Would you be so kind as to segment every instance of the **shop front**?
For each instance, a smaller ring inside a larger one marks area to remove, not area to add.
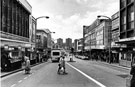
[[[29,57],[30,59],[31,60],[35,58],[36,59],[33,54],[31,50],[32,49],[31,46],[31,44],[30,47],[27,47],[26,44],[30,44],[29,42],[20,41],[14,40],[9,40],[3,39],[2,38],[0,47],[1,51],[1,71],[9,71],[18,69],[22,67],[23,56],[25,56],[25,55]]]
[[[131,65],[135,63],[135,39],[126,39],[118,42],[117,43],[121,44],[125,44],[125,45],[124,49],[123,47],[120,48],[119,57],[119,64],[122,66],[129,67],[133,66]]]
[[[119,64],[123,66],[130,67],[131,67],[134,62],[135,64],[135,51],[128,50],[124,51],[121,51],[120,55],[119,53],[120,57],[119,57],[120,59],[119,62],[120,60]],[[121,50],[122,50],[122,49],[121,48]]]
[[[23,53],[20,49],[20,47],[17,47],[5,45],[4,47],[1,47],[1,70],[4,71],[9,71],[14,70],[20,68],[21,68],[22,60],[22,53]]]

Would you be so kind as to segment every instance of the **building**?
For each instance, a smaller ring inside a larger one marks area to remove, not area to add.
[[[109,36],[110,37],[109,35],[111,27],[111,21],[107,19],[97,19],[89,26],[85,26],[84,29],[85,33],[84,38],[84,45],[85,43],[84,48],[85,52],[91,56],[94,55],[98,54],[98,55],[102,54],[100,55],[104,55],[106,54],[108,56],[110,44],[110,40]]]
[[[77,52],[83,52],[83,38],[81,38],[76,41],[78,41],[77,48]]]
[[[32,16],[30,16],[30,20],[29,25],[30,25],[29,30],[29,41],[31,45],[31,50],[29,54],[31,55],[29,55],[31,64],[35,64],[36,62],[36,19]]]
[[[119,62],[119,54],[121,45],[116,43],[117,42],[119,41],[119,34],[120,36],[119,27],[119,11],[117,12],[116,13],[112,15],[111,20],[112,18],[112,27],[111,30],[112,34],[111,38],[112,36],[111,44],[111,48],[113,56],[114,58],[115,56],[115,61],[113,62]]]
[[[74,52],[76,53],[78,49],[78,39],[75,39],[74,42]]]
[[[0,3],[1,12],[0,17],[1,17],[0,24],[1,24],[0,29],[0,33],[1,37],[0,38],[1,42],[0,46],[1,50],[1,69],[4,70],[13,70],[19,68],[21,68],[22,59],[24,55],[28,56],[31,60],[31,54],[35,48],[34,35],[35,35],[34,32],[32,38],[29,37],[31,37],[30,34],[31,34],[30,31],[32,29],[34,29],[30,26],[32,26],[35,27],[36,26],[29,23],[32,22],[31,18],[32,8],[30,4],[25,0],[1,0]],[[32,28],[30,30],[30,27]],[[11,58],[11,60],[8,59]],[[34,21],[36,20],[32,20]],[[32,40],[34,41],[31,41]]]
[[[58,44],[60,48],[63,48],[63,39],[62,38],[58,38],[57,40],[57,44]]]
[[[72,39],[71,38],[67,38],[66,41],[66,49],[69,50],[72,48]]]
[[[38,55],[37,53],[38,57],[37,62],[39,62],[41,58],[44,53],[48,53],[48,48],[50,48],[50,46],[48,44],[48,32],[44,29],[37,29],[36,32],[36,48]],[[51,42],[50,43],[51,45]]]
[[[131,67],[131,62],[134,63],[135,61],[134,62],[135,58],[135,0],[120,0],[120,40],[118,42],[119,44],[123,44],[127,45],[125,47],[121,47],[120,51],[121,51],[119,58],[120,58],[120,65],[127,66],[127,67]]]

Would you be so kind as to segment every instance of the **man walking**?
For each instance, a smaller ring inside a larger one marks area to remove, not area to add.
[[[60,74],[60,69],[63,68],[64,70],[63,74],[67,74],[65,70],[65,57],[63,56],[62,55],[59,61],[59,62],[58,66],[59,64],[58,72],[56,73]]]

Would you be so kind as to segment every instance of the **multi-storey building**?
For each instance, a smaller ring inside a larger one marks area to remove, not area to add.
[[[129,67],[131,66],[131,62],[134,62],[135,60],[135,0],[120,0],[120,39],[118,43],[127,45],[124,47],[126,48],[121,48],[120,51],[121,51],[120,56],[120,65],[128,66]]]
[[[0,38],[1,42],[0,46],[1,50],[1,69],[4,70],[19,68],[21,67],[21,63],[23,55],[29,56],[30,58],[30,53],[33,52],[35,42],[32,42],[30,40],[30,27],[33,25],[29,23],[32,22],[31,17],[32,8],[29,3],[25,0],[1,0],[0,2],[1,6],[0,4],[1,13],[0,11],[1,18],[0,23],[1,24],[0,29],[0,33],[1,37]],[[34,41],[34,36],[32,36],[32,37],[33,41]]]
[[[104,52],[105,53],[104,56],[106,53],[107,57],[109,55],[110,45],[110,40],[111,42],[110,38],[111,24],[111,20],[107,19],[100,19],[100,22],[99,22],[97,27],[95,29],[96,36],[95,34],[96,40],[96,48],[95,46],[96,50],[99,50],[99,54],[100,52],[102,56]],[[102,50],[102,54],[101,52]]]
[[[114,57],[116,58],[114,62],[119,62],[119,54],[120,50],[119,52],[121,45],[116,43],[118,40],[119,42],[119,33],[120,35],[119,28],[119,11],[117,12],[116,13],[112,15],[111,20],[112,18],[112,27],[111,30],[112,34],[111,38],[112,36],[111,44],[111,48],[113,56]]]
[[[111,29],[111,21],[107,19],[97,19],[89,26],[85,27],[85,32],[84,39],[85,37],[84,41],[85,45],[84,49],[87,50],[91,50],[86,52],[91,56],[92,54],[99,53],[103,51],[104,53],[107,52],[108,54],[110,43],[109,45],[110,37],[109,39],[110,35],[109,37],[110,33],[109,35],[110,30],[108,29]]]
[[[69,50],[72,48],[72,39],[71,38],[67,38],[66,41],[66,49]]]
[[[78,45],[78,39],[75,39],[74,42],[74,52],[77,52],[78,48],[77,49]]]
[[[83,38],[79,38],[81,39],[78,39],[77,50],[79,52],[83,52]]]
[[[37,53],[38,57],[37,61],[39,62],[41,58],[44,53],[47,53],[48,49],[48,34],[45,30],[41,29],[37,29],[36,32],[36,48],[38,55]]]
[[[51,34],[52,32],[48,29],[44,29],[47,34],[47,52],[49,56],[50,56],[52,44],[51,45],[52,39],[52,35]]]
[[[62,38],[58,38],[57,40],[57,44],[58,44],[60,48],[63,48],[63,39]]]

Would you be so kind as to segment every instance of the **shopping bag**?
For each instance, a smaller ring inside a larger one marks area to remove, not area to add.
[[[25,69],[26,65],[24,61],[22,64],[22,69]]]
[[[126,79],[126,87],[130,87],[131,85],[131,83],[132,75],[129,75]]]

